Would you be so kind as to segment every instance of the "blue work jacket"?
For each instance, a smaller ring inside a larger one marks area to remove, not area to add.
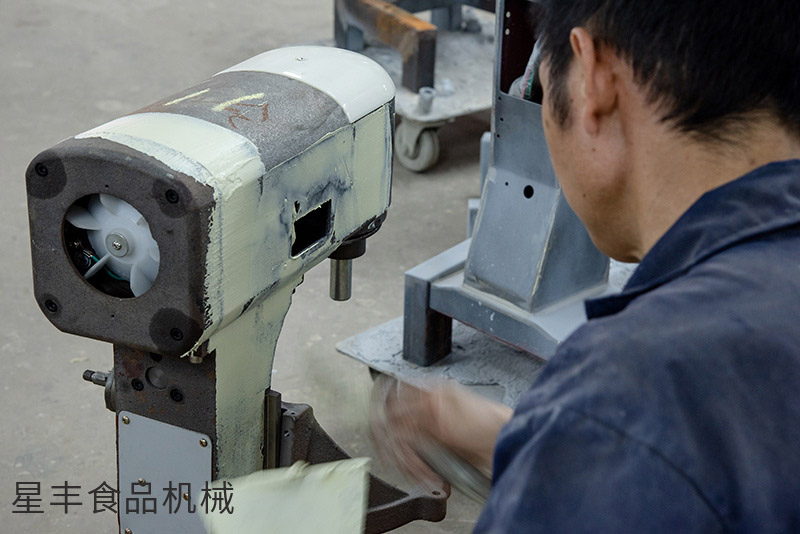
[[[586,302],[588,321],[560,346],[502,431],[495,450],[493,489],[475,530],[480,533],[625,533],[800,532],[800,160],[771,163],[703,195],[650,250],[620,294]]]

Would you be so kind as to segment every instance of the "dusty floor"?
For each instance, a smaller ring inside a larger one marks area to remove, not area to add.
[[[0,0],[0,184],[1,251],[0,326],[0,533],[115,533],[117,519],[110,513],[93,514],[89,503],[65,513],[48,505],[49,486],[65,482],[82,486],[84,491],[115,479],[114,418],[103,406],[101,389],[80,380],[83,369],[108,369],[111,364],[111,345],[59,333],[41,314],[32,297],[24,171],[35,154],[67,137],[174,93],[252,55],[280,45],[330,37],[332,33],[332,0],[193,1],[141,0],[134,2],[99,2],[92,0]],[[353,455],[374,455],[366,427],[366,399],[371,383],[366,368],[336,353],[334,343],[401,314],[403,271],[464,239],[467,199],[478,192],[478,150],[480,134],[488,128],[487,118],[472,116],[442,128],[442,161],[433,171],[420,176],[395,166],[393,205],[383,230],[370,241],[367,256],[355,263],[354,298],[346,303],[334,303],[327,298],[327,263],[312,270],[298,290],[279,342],[273,384],[288,401],[311,403],[324,428]],[[469,532],[480,509],[460,495],[453,496],[446,521],[436,524],[415,523],[396,532]],[[12,514],[16,481],[38,481],[42,483],[45,513],[38,515]],[[391,470],[378,465],[379,471],[399,482]]]

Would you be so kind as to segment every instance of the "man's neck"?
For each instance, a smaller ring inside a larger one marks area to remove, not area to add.
[[[755,169],[771,162],[800,158],[800,138],[774,122],[765,120],[753,124],[746,136],[741,136],[742,142],[724,145],[712,145],[669,133],[644,147],[634,159],[632,168],[636,183],[636,213],[639,231],[639,248],[633,255],[640,258],[644,256],[688,208],[707,192],[734,180]]]

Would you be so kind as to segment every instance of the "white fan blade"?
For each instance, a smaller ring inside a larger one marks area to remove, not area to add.
[[[158,247],[156,244],[152,244],[147,250],[147,252],[150,258],[157,263],[161,262],[160,261],[160,255]]]
[[[109,195],[100,193],[99,198],[102,205],[109,211],[115,215],[117,215],[122,201],[114,196]]]
[[[131,269],[130,278],[130,287],[133,294],[137,297],[147,291],[152,286],[152,282],[138,264],[134,264]]]
[[[98,230],[102,228],[101,223],[86,209],[79,205],[74,205],[66,212],[66,220],[75,227],[88,230]]]

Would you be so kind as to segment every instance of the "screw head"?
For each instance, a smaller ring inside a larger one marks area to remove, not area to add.
[[[205,438],[199,440],[199,445],[200,443],[201,447],[206,447],[208,446],[208,442]]]
[[[40,177],[44,177],[48,175],[49,172],[47,166],[42,163],[37,163],[35,166],[35,171]]]
[[[58,306],[53,300],[49,299],[48,298],[45,302],[45,306],[48,311],[52,313],[54,313],[58,311]]]
[[[132,530],[130,528],[126,528],[125,530],[124,528],[124,534],[132,534]]]
[[[138,379],[134,379],[131,381],[131,385],[135,391],[142,391],[144,388],[144,384],[141,379],[136,378]]]
[[[177,341],[181,341],[183,338],[183,334],[181,330],[179,328],[175,327],[176,328],[172,328],[170,332],[170,336],[173,340]]]
[[[183,401],[184,397],[183,393],[178,389],[172,389],[170,392],[170,398],[175,402],[179,402]]]
[[[105,239],[105,243],[109,253],[116,257],[125,257],[130,251],[130,246],[126,238],[118,232],[112,232],[107,235]]]
[[[174,190],[170,189],[165,192],[165,197],[168,202],[174,204],[178,202],[179,201],[179,197],[178,193]]]
[[[138,478],[137,482],[139,486],[145,486],[146,484],[146,480],[142,478]]]
[[[182,495],[182,497],[185,501],[189,501],[190,500],[190,496],[188,492],[184,492]]]
[[[121,419],[124,425],[125,423],[126,425],[130,423],[130,420],[128,416],[123,416]]]

